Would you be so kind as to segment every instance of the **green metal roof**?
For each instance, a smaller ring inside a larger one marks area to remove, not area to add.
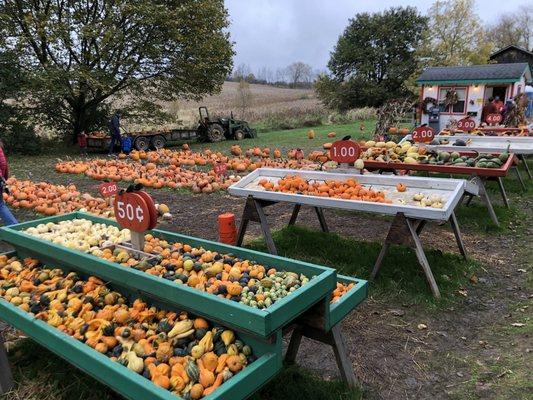
[[[437,67],[432,67],[428,68],[421,74],[417,80],[417,84],[454,84],[461,83],[465,84],[488,83],[513,83],[519,81],[526,72],[526,79],[531,76],[531,72],[527,63],[510,63],[508,64],[493,64],[469,66]]]

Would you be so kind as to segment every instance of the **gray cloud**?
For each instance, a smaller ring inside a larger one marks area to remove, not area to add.
[[[409,1],[381,0],[369,0],[363,1],[345,0],[225,0],[230,14],[231,24],[230,31],[236,49],[235,65],[246,63],[255,71],[262,67],[268,67],[274,70],[296,61],[302,61],[311,65],[316,69],[324,69],[329,59],[329,55],[348,22],[358,12],[372,12],[381,11],[393,6],[404,6],[408,5],[417,7],[422,13],[426,13],[433,1],[413,0]],[[501,0],[479,0],[475,11],[487,23],[494,22],[501,11],[514,11],[521,5],[526,4],[525,0],[507,0],[503,8]]]

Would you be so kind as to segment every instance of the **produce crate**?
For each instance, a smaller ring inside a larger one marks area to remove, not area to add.
[[[146,399],[169,400],[175,400],[180,398],[170,392],[155,385],[147,379],[132,371],[70,336],[62,332],[4,300],[0,297],[0,315],[3,320],[57,355],[127,398],[133,400]],[[271,342],[244,334],[237,335],[247,344],[251,346],[257,359],[252,363],[218,388],[210,395],[202,399],[207,400],[221,399],[244,400],[276,375],[282,366],[281,355],[281,335],[279,331]],[[125,295],[139,297],[139,295],[120,285],[110,285],[110,287]],[[59,262],[52,262],[50,266],[62,268],[67,271],[71,270],[70,266],[63,267]],[[176,309],[166,303],[162,304],[169,310]],[[18,255],[11,251],[10,256]],[[161,306],[161,302],[153,305]],[[19,257],[25,256],[19,253]]]
[[[317,171],[310,171],[283,169],[260,168],[255,170],[228,188],[230,194],[241,197],[251,196],[256,199],[301,204],[323,208],[334,208],[392,215],[402,213],[407,217],[430,220],[447,221],[456,207],[460,202],[463,194],[467,188],[466,180],[435,178],[427,178],[403,176],[389,176],[385,175],[348,173]],[[288,175],[297,175],[307,180],[323,181],[328,180],[339,180],[344,181],[351,178],[366,186],[371,186],[373,190],[383,191],[387,197],[396,200],[400,198],[411,198],[413,193],[422,192],[428,196],[434,194],[444,197],[444,206],[440,209],[429,207],[422,207],[411,204],[402,204],[396,201],[392,204],[370,202],[281,192],[267,191],[259,184],[260,180],[266,178],[272,181],[276,181]],[[408,186],[408,190],[403,193],[398,193],[395,186],[400,182]]]
[[[335,287],[336,270],[294,260],[210,241],[154,229],[151,233],[168,241],[178,241],[210,250],[228,253],[274,267],[315,277],[308,283],[266,309],[257,309],[182,285],[130,268],[126,268],[120,265],[80,251],[67,248],[26,234],[22,230],[44,223],[80,218],[84,218],[96,222],[117,225],[115,221],[83,213],[77,212],[41,219],[5,227],[0,230],[0,238],[14,246],[20,254],[33,256],[45,262],[62,264],[82,272],[98,276],[105,280],[123,285],[129,289],[141,291],[151,298],[176,306],[238,330],[265,337],[271,335],[318,302],[328,298]]]
[[[423,163],[412,164],[401,162],[382,162],[370,160],[364,160],[365,168],[378,169],[410,170],[419,171],[424,171],[438,173],[460,174],[493,177],[503,177],[507,175],[511,167],[515,161],[515,156],[511,153],[506,162],[498,168],[486,168],[450,165],[422,164]],[[468,155],[472,155],[475,153],[469,152],[460,152],[461,156]],[[491,154],[495,157],[499,157],[499,154]]]
[[[368,281],[337,274],[337,281],[346,284],[354,283],[354,287],[345,294],[337,301],[333,303],[328,303],[328,310],[325,315],[326,317],[324,321],[324,329],[328,331],[342,320],[361,303],[365,300],[368,294]]]

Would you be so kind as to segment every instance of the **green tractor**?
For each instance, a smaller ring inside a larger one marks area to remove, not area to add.
[[[200,141],[209,142],[219,142],[227,139],[240,140],[247,138],[253,138],[257,137],[257,132],[249,126],[248,122],[241,120],[234,119],[233,113],[228,117],[215,119],[211,119],[207,107],[199,107],[200,122],[197,131],[197,136]]]

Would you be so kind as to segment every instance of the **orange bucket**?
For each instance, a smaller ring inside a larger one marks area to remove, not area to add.
[[[235,222],[235,215],[231,213],[225,213],[218,216],[219,230],[219,241],[223,243],[228,244],[235,245],[236,241],[237,232]]]
[[[226,233],[230,233],[236,231],[235,219],[235,215],[232,213],[225,213],[218,216],[219,232],[221,234]]]

